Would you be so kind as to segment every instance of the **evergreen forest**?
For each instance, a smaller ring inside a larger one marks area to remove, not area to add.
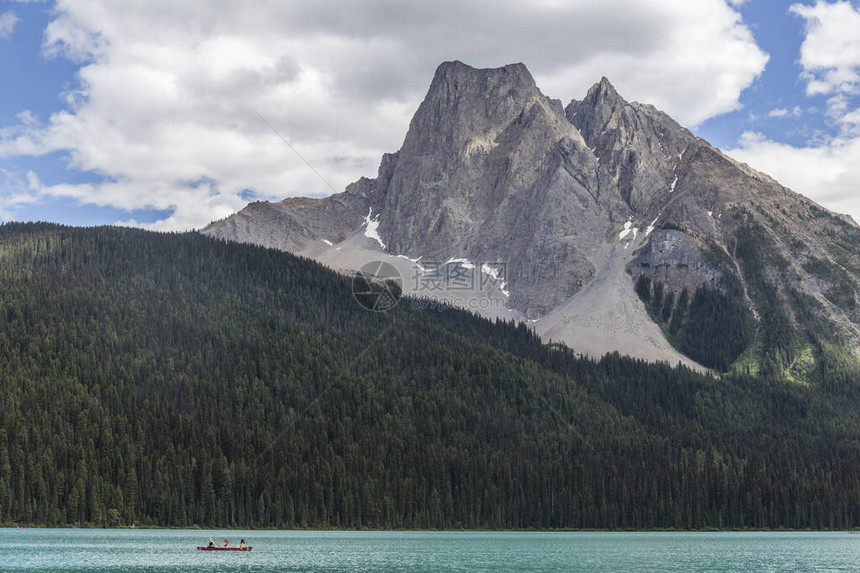
[[[855,360],[835,345],[821,341],[821,357],[803,384],[772,371],[703,375],[679,366],[647,363],[611,354],[599,360],[581,358],[562,346],[543,344],[527,327],[444,308],[415,308],[405,299],[388,312],[368,312],[353,300],[350,280],[311,261],[278,251],[221,241],[195,234],[158,234],[135,229],[10,223],[0,227],[0,524],[115,526],[468,529],[538,528],[661,529],[749,528],[842,529],[860,526],[860,373]],[[720,342],[705,359],[724,369],[740,352],[725,337],[749,331],[739,313],[727,313],[706,332]],[[719,306],[706,291],[667,306],[684,310],[688,319],[672,331],[698,349],[704,310]]]

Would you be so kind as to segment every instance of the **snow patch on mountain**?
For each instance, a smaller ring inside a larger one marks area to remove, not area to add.
[[[419,262],[422,256],[415,258],[414,259],[402,254],[398,255],[395,257],[407,260],[412,263],[414,268],[416,268],[423,273],[426,272],[426,268],[422,266]]]
[[[647,237],[652,233],[655,228],[655,224],[659,218],[659,213],[658,216],[650,223],[646,229],[645,233],[645,237]]]
[[[386,249],[386,245],[382,240],[378,232],[380,220],[378,215],[375,220],[372,217],[372,207],[368,209],[368,214],[365,218],[365,223],[366,227],[364,233],[365,237],[375,240],[383,249]]]
[[[618,239],[622,240],[632,232],[634,232],[634,239],[635,235],[634,228],[632,226],[632,220],[628,220],[624,225],[623,229],[619,232]],[[639,230],[637,229],[635,231]]]
[[[451,258],[444,264],[458,264],[467,270],[471,270],[475,268],[475,265],[464,258]]]

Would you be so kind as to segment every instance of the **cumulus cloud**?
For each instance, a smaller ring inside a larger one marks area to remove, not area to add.
[[[7,38],[11,36],[17,23],[19,20],[14,12],[6,12],[0,15],[0,39]]]
[[[860,178],[860,138],[837,138],[825,145],[813,145],[797,147],[773,141],[759,133],[747,132],[740,139],[736,148],[727,151],[730,155],[774,177],[782,183],[802,193],[815,201],[841,213],[850,213],[855,220],[860,221],[860,195],[857,191]]]
[[[481,68],[521,61],[528,65],[545,94],[565,100],[582,97],[590,85],[606,74],[626,98],[653,103],[690,126],[739,107],[739,96],[762,72],[768,58],[727,0],[650,0],[633,3],[623,0],[542,0],[526,7],[513,0],[440,0],[436,2],[264,0],[251,4],[237,0],[124,0],[59,0],[45,35],[45,55],[79,62],[79,86],[67,94],[68,108],[45,119],[24,114],[19,124],[0,132],[0,156],[67,152],[70,167],[103,176],[105,183],[38,185],[38,193],[124,209],[160,209],[173,213],[154,227],[174,229],[198,227],[241,208],[249,193],[261,199],[330,195],[331,189],[260,119],[261,115],[338,190],[362,175],[374,176],[381,153],[397,149],[438,63],[455,58]]]
[[[796,106],[790,110],[785,108],[777,108],[772,110],[767,113],[768,117],[774,118],[778,118],[799,117],[803,113],[801,108],[798,106]]]
[[[11,220],[16,209],[22,206],[32,204],[36,202],[37,198],[30,190],[26,180],[18,174],[8,170],[0,168],[0,189],[4,189],[0,196],[0,220]]]
[[[855,220],[860,221],[860,119],[860,109],[857,105],[860,63],[860,10],[847,2],[828,3],[820,1],[810,6],[795,4],[789,10],[805,20],[805,35],[801,48],[801,79],[807,82],[807,96],[828,95],[824,112],[828,125],[828,131],[815,133],[814,139],[801,146],[794,146],[772,140],[759,133],[751,132],[744,133],[734,149],[727,150],[729,154],[773,176],[784,184],[834,210],[850,214]],[[773,117],[788,116],[789,110],[773,110],[769,115]]]
[[[617,45],[598,51],[586,51],[572,58],[551,73],[538,73],[539,77],[552,93],[581,94],[587,86],[582,83],[605,74],[626,98],[653,104],[667,112],[683,124],[693,127],[710,118],[741,108],[739,97],[742,91],[751,85],[763,71],[769,57],[757,45],[750,31],[743,23],[740,15],[721,0],[697,2],[652,2],[648,9],[654,21],[646,24],[659,39],[644,36],[637,41],[635,32],[631,41],[619,36]],[[623,19],[630,8],[628,2],[605,2],[607,17]]]
[[[807,94],[811,95],[831,93],[841,91],[857,93],[860,82],[860,11],[847,1],[830,3],[819,0],[813,5],[793,4],[789,10],[805,20],[806,34],[801,46],[800,63],[804,71],[803,77],[807,82]]]

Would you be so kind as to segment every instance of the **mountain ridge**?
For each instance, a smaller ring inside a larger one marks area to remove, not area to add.
[[[860,271],[857,227],[766,176],[732,159],[650,105],[626,101],[604,76],[584,97],[565,106],[541,93],[524,64],[479,70],[457,61],[441,63],[397,153],[383,155],[376,180],[362,178],[343,192],[321,200],[289,199],[277,204],[256,204],[202,231],[212,236],[286,249],[348,272],[374,257],[443,262],[456,261],[505,269],[502,300],[494,315],[531,321],[546,340],[560,341],[595,357],[613,349],[645,359],[694,364],[681,349],[687,317],[702,310],[676,306],[679,299],[692,306],[694,291],[704,287],[738,300],[751,319],[749,339],[764,345],[753,360],[760,365],[776,351],[783,371],[822,335],[856,351],[860,344],[854,301]],[[658,306],[643,289],[637,296],[632,286],[643,274],[661,292]],[[827,321],[835,334],[809,330],[805,312]],[[609,325],[610,335],[595,345],[596,330],[580,327],[589,323]],[[581,292],[595,280],[608,285],[586,297]],[[789,334],[762,339],[770,325]],[[371,223],[380,242],[365,237]],[[783,337],[779,352],[768,345]],[[720,358],[722,364],[740,359],[736,356]],[[839,305],[826,295],[838,292]],[[414,264],[400,272],[418,273]],[[663,298],[663,290],[672,295],[670,305]]]

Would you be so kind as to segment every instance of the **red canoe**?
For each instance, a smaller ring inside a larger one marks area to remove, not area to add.
[[[253,547],[247,546],[249,547],[208,547],[198,546],[196,550],[207,551],[251,551]]]

